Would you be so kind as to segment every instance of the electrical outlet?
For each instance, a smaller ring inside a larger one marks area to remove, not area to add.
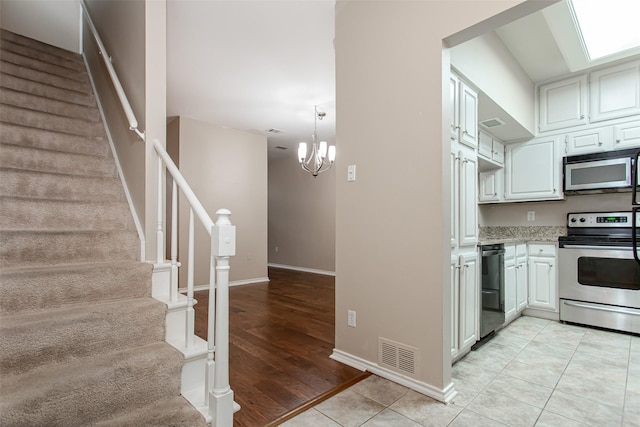
[[[278,253],[279,249],[279,247],[277,246],[275,246],[275,253]]]
[[[356,311],[352,310],[348,310],[348,326],[356,328]]]
[[[527,221],[535,221],[535,211],[528,211],[527,214]]]

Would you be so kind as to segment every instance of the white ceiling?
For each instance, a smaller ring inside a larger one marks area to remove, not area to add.
[[[168,0],[167,47],[167,108],[169,116],[183,116],[268,136],[268,154],[270,158],[283,155],[294,157],[298,141],[310,141],[314,123],[314,104],[327,113],[324,120],[318,122],[318,136],[331,144],[335,142],[334,0]],[[541,10],[495,31],[534,83],[576,71],[569,66]],[[279,129],[282,133],[269,133],[266,129]],[[289,148],[282,151],[277,146]],[[550,7],[563,7],[559,4]]]

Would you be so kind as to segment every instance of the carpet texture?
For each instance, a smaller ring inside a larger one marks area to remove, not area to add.
[[[0,29],[0,426],[204,426],[204,418],[179,394],[183,355],[164,341],[166,306],[151,298],[151,264],[137,262],[139,242],[81,56]]]

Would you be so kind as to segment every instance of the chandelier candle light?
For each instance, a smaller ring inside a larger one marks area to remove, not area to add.
[[[312,135],[312,147],[310,155],[308,159],[306,158],[307,154],[307,142],[300,142],[298,149],[298,158],[303,170],[310,172],[315,178],[319,174],[328,170],[331,168],[335,160],[336,152],[335,145],[329,146],[327,150],[327,142],[321,140],[318,145],[317,127],[317,119],[322,120],[326,115],[326,113],[321,111],[319,112],[316,104],[315,108],[314,127],[314,132]]]

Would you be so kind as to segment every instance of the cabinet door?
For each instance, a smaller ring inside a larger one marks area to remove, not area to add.
[[[450,158],[451,175],[450,179],[451,185],[451,204],[450,208],[451,216],[450,220],[451,222],[451,246],[454,247],[458,245],[459,241],[459,196],[460,198],[459,189],[459,153],[452,150]]]
[[[611,149],[613,145],[613,128],[609,126],[610,127],[597,128],[576,132],[569,133],[566,137],[566,153],[569,155],[581,154],[595,152],[606,151]]]
[[[640,147],[640,120],[639,120],[614,126],[614,149],[619,149]]]
[[[487,159],[492,160],[493,146],[493,140],[491,136],[481,131],[480,130],[479,137],[478,154],[483,157]]]
[[[450,276],[451,292],[451,355],[453,359],[458,355],[459,345],[459,291],[460,267],[458,263],[458,256],[452,256],[451,259],[450,271],[451,277]]]
[[[545,200],[558,199],[562,197],[560,178],[560,163],[557,149],[558,145],[558,137],[544,137],[517,144],[507,144],[505,154],[505,199],[522,201],[529,200]]]
[[[500,201],[502,197],[501,196],[502,188],[501,182],[504,176],[502,170],[502,169],[479,173],[479,188],[478,201],[479,203],[486,202],[493,202]]]
[[[460,155],[460,184],[459,188],[460,194],[460,204],[459,208],[460,212],[460,245],[476,245],[478,240],[478,229],[477,196],[477,159],[474,154],[468,154],[461,150]]]
[[[459,113],[460,121],[460,130],[459,141],[468,146],[475,149],[478,144],[478,126],[477,122],[478,96],[476,92],[463,82],[461,80],[460,85],[460,109]]]
[[[529,257],[528,271],[529,299],[529,307],[534,308],[538,308],[557,311],[557,298],[555,269],[555,259],[547,257]]]
[[[459,346],[461,351],[467,349],[477,341],[478,333],[478,303],[479,299],[478,282],[478,255],[474,252],[459,256],[461,268],[460,275],[460,317]]]
[[[495,140],[493,140],[492,149],[492,160],[499,164],[504,164],[504,155],[505,149],[504,144],[499,141]]]
[[[458,142],[459,126],[459,80],[456,76],[451,74],[450,77],[449,88],[450,94],[450,111],[449,111],[451,123],[450,124],[450,136],[451,142]]]
[[[539,91],[539,131],[543,132],[553,130],[588,124],[586,115],[587,95],[587,75],[582,75],[560,81],[540,86]]]
[[[505,270],[504,285],[505,314],[506,320],[509,320],[515,316],[517,311],[517,286],[516,268],[515,259],[513,257],[509,259],[505,259],[504,270]]]
[[[591,117],[591,122],[595,122],[633,115],[640,114],[640,61],[634,62],[593,72],[591,74],[591,107],[590,111]]]
[[[517,311],[519,312],[527,307],[528,299],[528,282],[527,271],[526,256],[520,256],[516,258],[516,287]]]

